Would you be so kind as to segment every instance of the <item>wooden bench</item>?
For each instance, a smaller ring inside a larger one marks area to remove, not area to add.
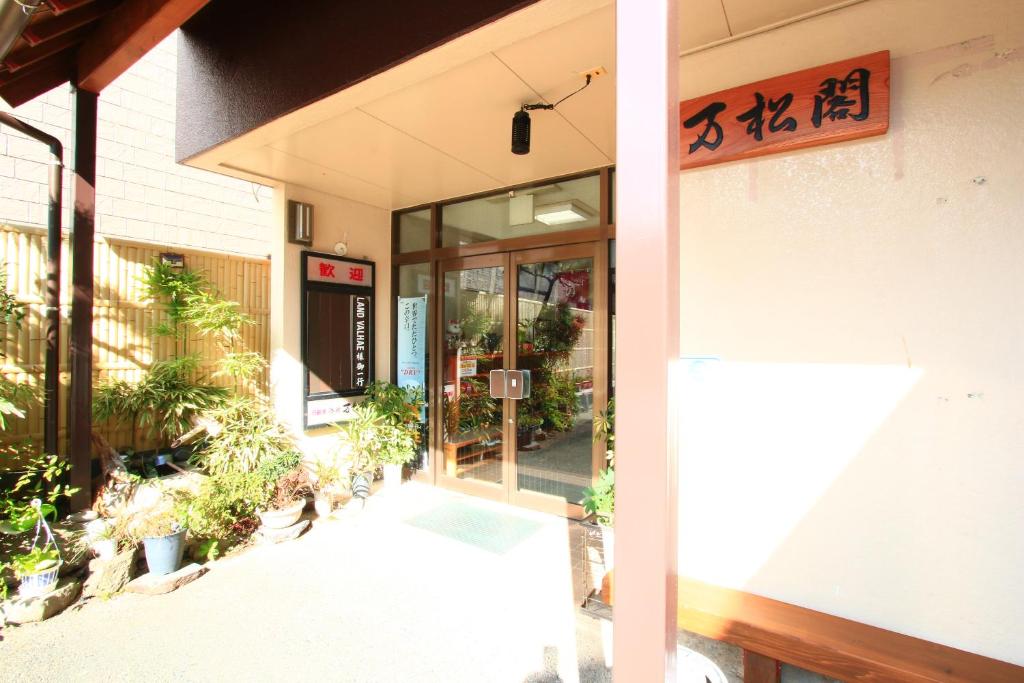
[[[444,443],[445,470],[446,476],[455,477],[460,473],[460,465],[474,459],[482,459],[484,456],[502,452],[501,431],[495,429],[454,435],[453,439]],[[480,448],[471,448],[476,445],[480,445]]]
[[[886,682],[1021,683],[1024,679],[1024,667],[805,608],[747,593],[680,578],[678,586],[678,628],[736,645],[744,649],[745,683],[779,683],[779,663],[784,662],[844,681]],[[614,601],[610,581],[604,589],[607,599]]]

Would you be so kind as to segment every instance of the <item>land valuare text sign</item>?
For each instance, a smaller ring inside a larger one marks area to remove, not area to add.
[[[890,53],[882,51],[733,88],[682,102],[680,106],[680,169],[687,169],[814,146],[884,134],[888,130],[890,97]]]

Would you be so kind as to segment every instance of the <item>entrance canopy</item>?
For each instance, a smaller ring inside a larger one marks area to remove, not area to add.
[[[226,112],[199,106],[225,97],[214,90],[225,83],[215,78],[217,65],[241,60],[241,48],[221,47],[221,34],[234,30],[228,25],[211,28],[204,21],[205,13],[184,28],[180,52],[179,94],[193,125],[178,127],[178,149],[186,164],[264,183],[291,183],[391,210],[604,166],[615,162],[615,4],[606,0],[541,0],[334,93],[329,94],[233,137],[217,139],[216,131],[231,129],[220,121]],[[680,53],[686,53],[815,13],[850,4],[818,0],[789,0],[767,3],[732,0],[683,0],[679,13]],[[586,71],[604,70],[587,89],[552,110],[532,113],[532,151],[521,157],[509,153],[512,116],[524,103],[556,101],[582,86]],[[248,51],[289,38],[278,33],[249,35]],[[391,17],[392,26],[367,27],[385,34],[404,30],[405,18]],[[278,94],[267,90],[249,96],[271,100]],[[273,109],[271,102],[252,105],[258,109]],[[247,106],[225,103],[225,108]]]

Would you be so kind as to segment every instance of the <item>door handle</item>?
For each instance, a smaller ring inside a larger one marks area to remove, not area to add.
[[[531,386],[531,376],[529,370],[491,370],[489,374],[489,391],[490,397],[498,399],[505,398],[516,400],[521,400],[530,396]]]
[[[531,388],[531,376],[529,370],[510,370],[506,372],[507,379],[506,382],[506,390],[509,398],[515,400],[521,400],[529,397]]]
[[[490,397],[498,399],[505,398],[507,393],[506,384],[506,370],[491,370],[489,374],[489,391]]]

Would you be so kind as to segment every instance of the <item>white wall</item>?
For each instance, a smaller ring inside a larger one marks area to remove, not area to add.
[[[884,137],[685,172],[681,180],[682,341],[686,356],[719,356],[703,377],[685,380],[687,404],[682,420],[680,570],[685,574],[1020,664],[1024,657],[1024,304],[1024,3],[1017,0],[873,0],[838,12],[686,57],[680,63],[683,98],[882,49],[892,50],[892,126]]]
[[[174,163],[176,60],[176,33],[169,36],[102,92],[98,104],[96,215],[96,233],[174,246],[205,249],[264,257],[270,252],[271,193],[267,187]],[[42,144],[0,126],[0,223],[45,226],[47,218],[47,150]],[[70,229],[70,180],[73,155],[72,102],[70,87],[67,83],[13,110],[1,102],[0,108],[57,137],[65,147],[64,200],[63,226]]]
[[[330,426],[303,432],[303,388],[304,380],[301,351],[301,277],[300,254],[306,247],[285,242],[288,199],[312,204],[314,220],[313,251],[332,253],[336,242],[345,240],[349,246],[348,257],[375,261],[376,292],[375,313],[375,378],[387,380],[390,376],[391,216],[386,210],[293,185],[281,185],[274,188],[273,233],[271,261],[271,393],[278,415],[291,429],[307,457],[316,457],[330,447],[335,434]]]

